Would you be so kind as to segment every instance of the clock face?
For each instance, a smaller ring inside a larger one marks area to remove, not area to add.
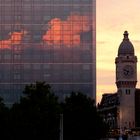
[[[133,77],[134,71],[133,67],[130,65],[126,65],[125,67],[124,65],[122,72],[123,72],[123,76],[126,78],[130,78]]]

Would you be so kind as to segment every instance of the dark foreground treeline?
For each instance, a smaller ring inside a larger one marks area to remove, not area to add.
[[[80,93],[72,93],[70,97],[67,97],[63,103],[58,102],[57,97],[53,93],[49,85],[44,82],[38,82],[35,84],[27,85],[24,90],[23,95],[19,103],[14,104],[11,108],[7,108],[4,104],[2,99],[0,99],[0,139],[15,140],[32,140],[36,139],[41,140],[60,140],[60,114],[63,114],[63,135],[64,140],[98,140],[106,135],[108,129],[106,125],[102,121],[97,112],[96,107],[93,100],[84,95]]]

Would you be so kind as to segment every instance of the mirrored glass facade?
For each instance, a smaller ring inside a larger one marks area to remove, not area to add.
[[[58,95],[60,99],[64,99],[72,91],[78,91],[82,92],[95,99],[96,83],[96,58],[95,31],[96,33],[95,24],[95,10],[95,0],[0,0],[0,96],[2,96],[7,104],[13,103],[19,100],[25,85],[32,83],[36,81],[45,81],[52,86],[54,92]]]

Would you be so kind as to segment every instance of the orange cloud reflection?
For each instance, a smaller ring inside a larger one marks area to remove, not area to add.
[[[91,27],[90,21],[88,16],[83,15],[75,15],[73,14],[69,16],[68,17],[65,21],[63,21],[59,18],[55,18],[51,20],[48,24],[49,29],[43,36],[43,41],[47,43],[49,45],[60,45],[62,44],[67,46],[71,45],[76,46],[80,45],[80,33],[90,31]]]
[[[11,45],[17,45],[21,43],[22,38],[25,33],[26,32],[22,31],[20,32],[16,32],[10,33],[10,38],[6,40],[1,40],[0,43],[0,48],[3,49],[10,49],[11,47]]]

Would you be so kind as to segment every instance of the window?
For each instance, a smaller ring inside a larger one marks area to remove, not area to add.
[[[90,65],[88,64],[83,64],[83,70],[90,70]]]
[[[14,59],[20,59],[21,57],[21,55],[19,54],[14,54]]]
[[[131,129],[132,125],[131,127],[131,122],[129,122],[129,126]]]
[[[14,73],[14,80],[19,80],[21,76],[19,73]]]
[[[39,64],[33,64],[34,71],[35,70],[39,70],[41,67],[41,65]]]
[[[18,52],[19,51],[21,50],[21,46],[19,45],[14,45],[14,51]]]
[[[50,16],[46,15],[42,18],[45,20],[50,20],[52,18]]]
[[[130,95],[130,89],[126,89],[126,94],[129,95]]]
[[[4,59],[11,59],[11,54],[5,54],[4,57]]]
[[[28,64],[24,64],[24,69],[31,69],[31,64],[30,64],[26,63]]]
[[[20,15],[16,15],[15,17],[14,15],[15,20],[21,20],[21,16]]]
[[[49,73],[44,73],[44,77],[45,79],[48,78],[46,79],[50,78],[51,74]]]
[[[17,24],[14,26],[14,30],[17,31],[21,31],[21,25],[20,24]]]
[[[17,64],[15,65],[14,66],[14,70],[16,71],[21,69],[21,65]]]
[[[50,69],[51,67],[51,65],[47,64],[45,64],[43,65],[44,69]]]

